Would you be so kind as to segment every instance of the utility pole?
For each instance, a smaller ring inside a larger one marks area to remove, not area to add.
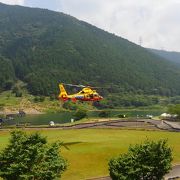
[[[143,42],[143,40],[141,36],[139,38],[139,45],[142,46]]]

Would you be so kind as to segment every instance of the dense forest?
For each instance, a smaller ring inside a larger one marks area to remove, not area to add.
[[[80,20],[65,14],[44,9],[22,7],[20,6],[11,6],[0,3],[0,65],[1,69],[0,74],[0,91],[8,89],[18,80],[25,82],[30,93],[37,95],[50,95],[58,93],[58,83],[61,82],[96,86],[107,87],[111,87],[108,89],[104,89],[102,93],[123,94],[128,93],[150,95],[162,95],[169,96],[180,95],[180,68],[170,62],[166,61],[161,57],[140,46],[132,43],[127,40],[107,32]]]
[[[180,52],[166,51],[162,50],[150,49],[149,50],[155,54],[159,55],[159,56],[164,58],[165,59],[172,62],[176,63],[176,65],[180,66]]]

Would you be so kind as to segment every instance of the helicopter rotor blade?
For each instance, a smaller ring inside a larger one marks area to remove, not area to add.
[[[90,88],[94,89],[92,88],[97,89],[109,89],[112,87],[106,87],[94,86],[86,85],[86,86],[81,84],[75,85],[77,84],[72,84],[62,83],[65,85],[73,87],[85,88],[86,87]]]
[[[65,85],[75,87],[79,87],[83,88],[87,86],[82,85],[78,85],[70,84],[62,83]]]
[[[85,86],[87,87],[97,89],[109,89],[111,87],[105,87],[101,86],[103,87],[99,86]]]

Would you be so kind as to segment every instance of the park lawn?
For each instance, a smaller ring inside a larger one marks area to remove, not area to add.
[[[69,149],[62,147],[61,150],[62,154],[68,161],[69,165],[68,170],[64,172],[62,176],[62,180],[75,180],[86,179],[95,177],[108,176],[108,163],[109,159],[122,153],[126,153],[130,144],[141,143],[147,138],[152,140],[167,139],[169,144],[173,150],[173,163],[180,163],[180,145],[179,141],[180,137],[180,133],[176,132],[154,131],[133,130],[111,129],[91,129],[69,130],[59,130],[40,130],[41,134],[47,137],[49,142],[53,142],[57,140],[63,141]],[[7,145],[9,136],[9,131],[0,131],[0,150]]]

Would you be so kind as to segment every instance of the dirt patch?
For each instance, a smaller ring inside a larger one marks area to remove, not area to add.
[[[0,111],[0,114],[5,114],[3,115],[12,114],[19,114],[19,109],[15,108],[6,108],[2,111]],[[26,108],[21,110],[27,114],[43,114],[45,113],[34,108]]]
[[[22,110],[27,114],[44,114],[44,112],[42,112],[34,108],[29,108]]]

